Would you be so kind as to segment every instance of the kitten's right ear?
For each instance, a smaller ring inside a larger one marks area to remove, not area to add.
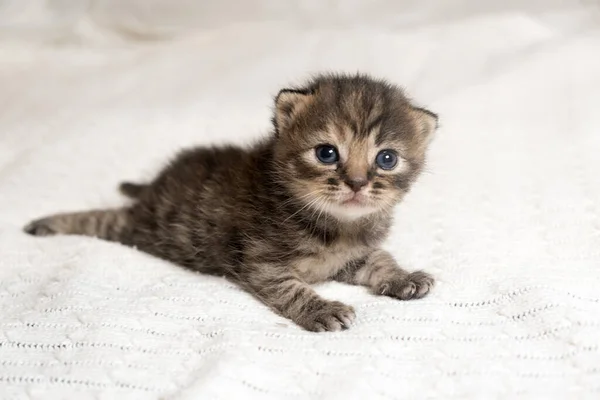
[[[313,93],[307,90],[283,89],[277,94],[275,101],[275,111],[274,122],[278,133],[280,129],[288,127],[296,115],[308,106],[312,101],[314,97]]]
[[[424,108],[412,106],[411,112],[416,122],[421,135],[425,138],[427,143],[428,143],[432,140],[439,125],[438,119],[438,115]]]

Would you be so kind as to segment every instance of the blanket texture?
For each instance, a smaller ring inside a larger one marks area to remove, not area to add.
[[[0,1],[0,256],[0,399],[319,399],[600,398],[600,112],[600,10],[594,1],[430,2],[384,0],[372,2],[320,2],[226,1],[210,6],[190,1],[89,1],[88,7],[65,1]],[[85,237],[30,238],[20,230],[32,218],[59,211],[116,206],[127,201],[115,191],[120,180],[148,180],[178,148],[228,142],[246,143],[268,131],[272,96],[281,87],[323,70],[368,72],[404,85],[413,98],[440,114],[441,127],[432,148],[427,171],[397,212],[394,230],[386,245],[407,269],[426,269],[438,278],[438,285],[426,300],[403,302],[370,295],[365,289],[330,282],[315,288],[324,296],[351,304],[358,310],[355,327],[342,333],[316,334],[302,331],[223,279],[195,274],[130,248]]]

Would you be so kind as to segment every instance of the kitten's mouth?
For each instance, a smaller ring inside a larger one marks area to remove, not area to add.
[[[364,194],[360,193],[347,193],[338,198],[335,206],[329,207],[327,211],[335,217],[341,220],[350,221],[358,219],[377,211],[377,209],[371,204],[372,200]]]
[[[365,206],[367,198],[363,195],[358,193],[354,193],[354,194],[350,196],[341,202],[342,205],[353,207],[358,207]]]

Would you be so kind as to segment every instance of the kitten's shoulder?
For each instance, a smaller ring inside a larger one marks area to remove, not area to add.
[[[248,161],[270,155],[273,146],[273,142],[272,138],[266,138],[246,146],[242,146],[230,144],[203,146],[198,146],[184,149],[177,153],[170,164],[185,164],[189,163],[196,164],[202,164],[208,168],[213,167],[217,165],[238,164],[242,161]]]
[[[174,190],[182,184],[186,187],[196,187],[209,181],[214,184],[240,188],[245,187],[258,180],[262,180],[262,176],[266,166],[270,163],[271,146],[267,140],[248,146],[224,145],[200,146],[184,149],[175,155],[162,170],[154,181],[154,186]]]
[[[170,164],[201,164],[208,168],[220,164],[230,161],[239,160],[240,157],[245,157],[248,152],[248,150],[242,147],[233,145],[215,145],[211,146],[198,146],[185,149],[178,152]]]

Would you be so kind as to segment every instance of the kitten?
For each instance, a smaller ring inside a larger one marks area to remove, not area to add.
[[[393,208],[405,195],[421,171],[428,145],[437,126],[437,116],[429,111],[413,106],[398,87],[366,76],[324,75],[315,78],[301,88],[281,90],[275,99],[274,132],[261,142],[247,149],[233,146],[196,148],[181,152],[152,182],[145,184],[122,183],[119,190],[136,201],[128,207],[53,215],[30,223],[24,230],[31,235],[75,234],[92,236],[125,244],[197,271],[227,276],[281,315],[310,331],[338,331],[350,326],[355,317],[354,308],[343,303],[324,299],[311,288],[310,283],[331,280],[369,287],[373,293],[403,300],[421,298],[429,292],[435,280],[425,272],[408,272],[400,268],[390,253],[379,248],[392,223]]]

